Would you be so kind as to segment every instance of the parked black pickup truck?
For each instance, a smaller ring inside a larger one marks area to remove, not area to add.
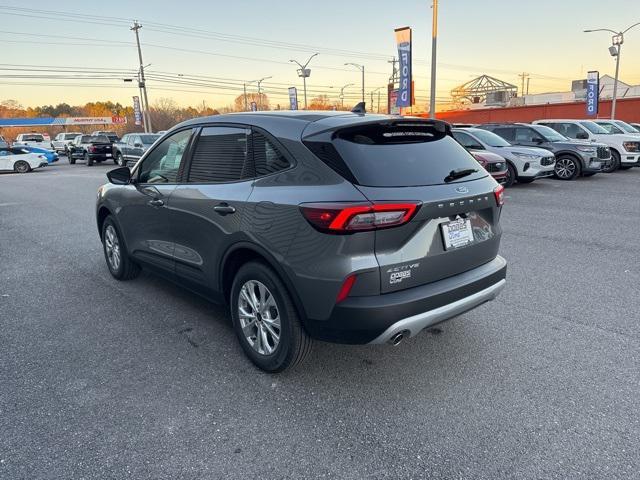
[[[130,133],[124,135],[121,140],[118,141],[113,144],[113,153],[116,163],[122,166],[132,166],[139,160],[142,155],[156,140],[163,135],[157,134],[146,134]]]
[[[113,159],[112,148],[112,143],[107,136],[101,135],[94,136],[92,135],[81,135],[76,137],[68,147],[68,159],[70,164],[75,164],[78,159],[83,159],[88,166],[93,166],[94,162],[100,162]]]

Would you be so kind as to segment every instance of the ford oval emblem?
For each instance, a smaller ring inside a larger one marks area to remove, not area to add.
[[[455,189],[455,191],[458,193],[467,193],[469,192],[468,188],[463,186],[460,186]]]

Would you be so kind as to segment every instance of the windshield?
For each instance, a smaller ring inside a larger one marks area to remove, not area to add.
[[[640,133],[640,130],[625,122],[620,120],[615,120],[615,124],[623,130],[628,133]]]
[[[531,127],[538,133],[545,137],[548,141],[552,142],[561,141],[565,141],[569,140],[568,138],[549,127],[544,126],[535,125]]]
[[[484,143],[489,146],[494,147],[506,147],[511,146],[511,144],[498,135],[488,131],[479,129],[475,129],[469,132],[479,139]]]
[[[578,123],[580,123],[580,124],[592,133],[597,134],[610,134],[610,132],[605,129],[601,126],[591,121],[583,121]]]
[[[605,129],[608,133],[613,134],[623,134],[624,132],[622,129],[612,123],[598,123],[598,125]]]
[[[64,137],[65,140],[72,140],[76,138],[79,134],[65,134]]]
[[[161,137],[161,135],[140,135],[143,144],[148,145],[150,145],[154,143],[157,139]]]

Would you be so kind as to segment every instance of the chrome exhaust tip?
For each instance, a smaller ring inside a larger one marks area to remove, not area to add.
[[[404,332],[400,332],[392,336],[388,342],[390,344],[393,346],[397,346],[403,341],[404,337]]]

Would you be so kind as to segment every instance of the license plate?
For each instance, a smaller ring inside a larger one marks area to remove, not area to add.
[[[111,157],[113,155],[111,153],[107,153],[106,155],[107,157]]]
[[[446,251],[453,248],[453,249],[465,246],[473,242],[474,240],[470,219],[461,219],[442,224],[442,232]]]

